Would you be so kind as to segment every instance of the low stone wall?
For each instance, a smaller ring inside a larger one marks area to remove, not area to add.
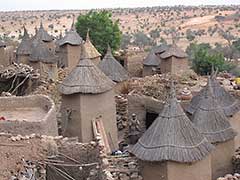
[[[43,109],[47,112],[46,113],[41,121],[20,121],[16,120],[12,121],[4,120],[5,121],[0,121],[0,132],[4,132],[13,134],[14,135],[28,135],[33,133],[37,134],[54,136],[58,135],[58,134],[55,105],[53,101],[49,98],[47,96],[39,95],[31,95],[33,96],[27,96],[17,97],[13,96],[11,97],[0,97],[0,109],[11,109],[25,107],[38,107]],[[1,117],[1,112],[0,115]],[[36,116],[37,118],[37,113]]]

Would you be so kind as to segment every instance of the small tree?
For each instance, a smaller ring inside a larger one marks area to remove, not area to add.
[[[108,45],[109,44],[114,51],[118,49],[120,47],[121,39],[121,32],[119,28],[119,22],[117,21],[113,22],[111,18],[112,16],[111,12],[106,11],[102,11],[98,12],[94,11],[91,11],[85,15],[81,15],[79,16],[77,21],[76,26],[77,31],[81,37],[85,38],[88,30],[89,28],[89,31],[92,42],[98,51],[102,54],[106,53]]]
[[[211,73],[212,66],[215,66],[213,67],[218,68],[219,71],[229,71],[232,67],[231,65],[226,62],[225,61],[224,56],[220,53],[216,52],[212,52],[212,49],[206,44],[199,44],[201,45],[195,44],[191,44],[191,48],[192,49],[188,48],[188,54],[190,51],[191,55],[190,58],[192,66],[192,69],[198,74],[202,75],[206,75]]]

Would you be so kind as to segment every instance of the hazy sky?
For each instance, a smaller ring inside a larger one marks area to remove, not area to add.
[[[142,7],[151,6],[182,5],[221,5],[240,4],[240,0],[5,0],[4,3],[2,2],[0,7],[0,11],[26,10],[38,10],[61,9],[82,9],[101,8],[105,8],[128,7]]]

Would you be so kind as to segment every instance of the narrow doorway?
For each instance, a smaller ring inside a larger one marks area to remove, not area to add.
[[[146,115],[146,119],[145,124],[147,130],[158,116],[158,114],[153,112],[147,112]]]

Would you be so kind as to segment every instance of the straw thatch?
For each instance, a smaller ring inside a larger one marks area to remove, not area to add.
[[[207,86],[202,89],[197,95],[193,97],[189,105],[186,110],[188,113],[192,114],[195,112],[199,105],[199,103],[201,99],[204,94],[205,89],[209,90],[208,86],[212,86],[211,87],[213,91],[213,94],[221,108],[223,108],[224,112],[226,116],[232,116],[237,112],[240,110],[240,102],[235,98],[221,86],[219,82],[217,81],[215,76],[211,76],[208,80]]]
[[[16,54],[19,55],[29,55],[31,54],[31,50],[32,42],[30,39],[29,35],[24,25],[24,34],[22,38],[22,40],[17,49]]]
[[[140,159],[146,161],[172,161],[185,163],[189,162],[193,162],[201,160],[209,154],[213,147],[208,141],[198,130],[192,123],[185,114],[177,100],[175,96],[175,92],[171,92],[171,96],[161,112],[158,117],[149,128],[143,135],[130,151]]]
[[[82,45],[81,50],[81,56],[80,60],[78,64],[63,81],[61,85],[60,83],[59,90],[60,92],[67,95],[77,93],[86,93],[93,94],[102,93],[108,91],[112,89],[115,83],[110,79],[96,66],[91,62],[90,57],[85,47],[85,46]]]
[[[58,43],[60,47],[61,46],[62,46],[66,44],[69,44],[73,46],[77,46],[82,44],[83,42],[82,36],[81,38],[80,36],[76,31],[74,24],[74,23],[73,21],[70,31],[68,31],[64,37],[60,39]]]
[[[170,46],[166,51],[161,54],[160,53],[160,58],[165,59],[169,58],[170,57],[174,57],[172,56],[179,58],[186,58],[187,56],[187,54],[175,44],[174,44]]]
[[[128,73],[120,63],[113,57],[110,46],[108,46],[108,49],[106,54],[102,61],[98,64],[99,69],[101,69],[104,73],[107,76],[112,80],[116,82],[120,82],[124,81],[128,79]]]
[[[41,40],[45,42],[50,42],[54,40],[54,37],[48,34],[48,33],[43,27],[42,21],[40,24],[40,28],[39,29],[36,33],[35,37],[33,37],[39,40]]]
[[[94,46],[91,42],[89,35],[89,31],[88,31],[86,36],[86,40],[84,44],[85,47],[87,52],[88,52],[90,59],[92,59],[96,58],[101,57],[101,55]]]
[[[233,139],[236,135],[222,109],[219,105],[213,94],[213,91],[211,85],[210,85],[205,88],[203,95],[199,103],[199,105],[195,113],[194,112],[193,122],[201,133],[210,141],[208,142],[215,143],[224,142]],[[208,82],[211,83],[211,81]]]
[[[45,63],[50,64],[56,63],[57,59],[55,55],[49,50],[46,44],[45,44],[41,41],[40,41],[32,48],[29,60],[31,62],[41,62]]]

